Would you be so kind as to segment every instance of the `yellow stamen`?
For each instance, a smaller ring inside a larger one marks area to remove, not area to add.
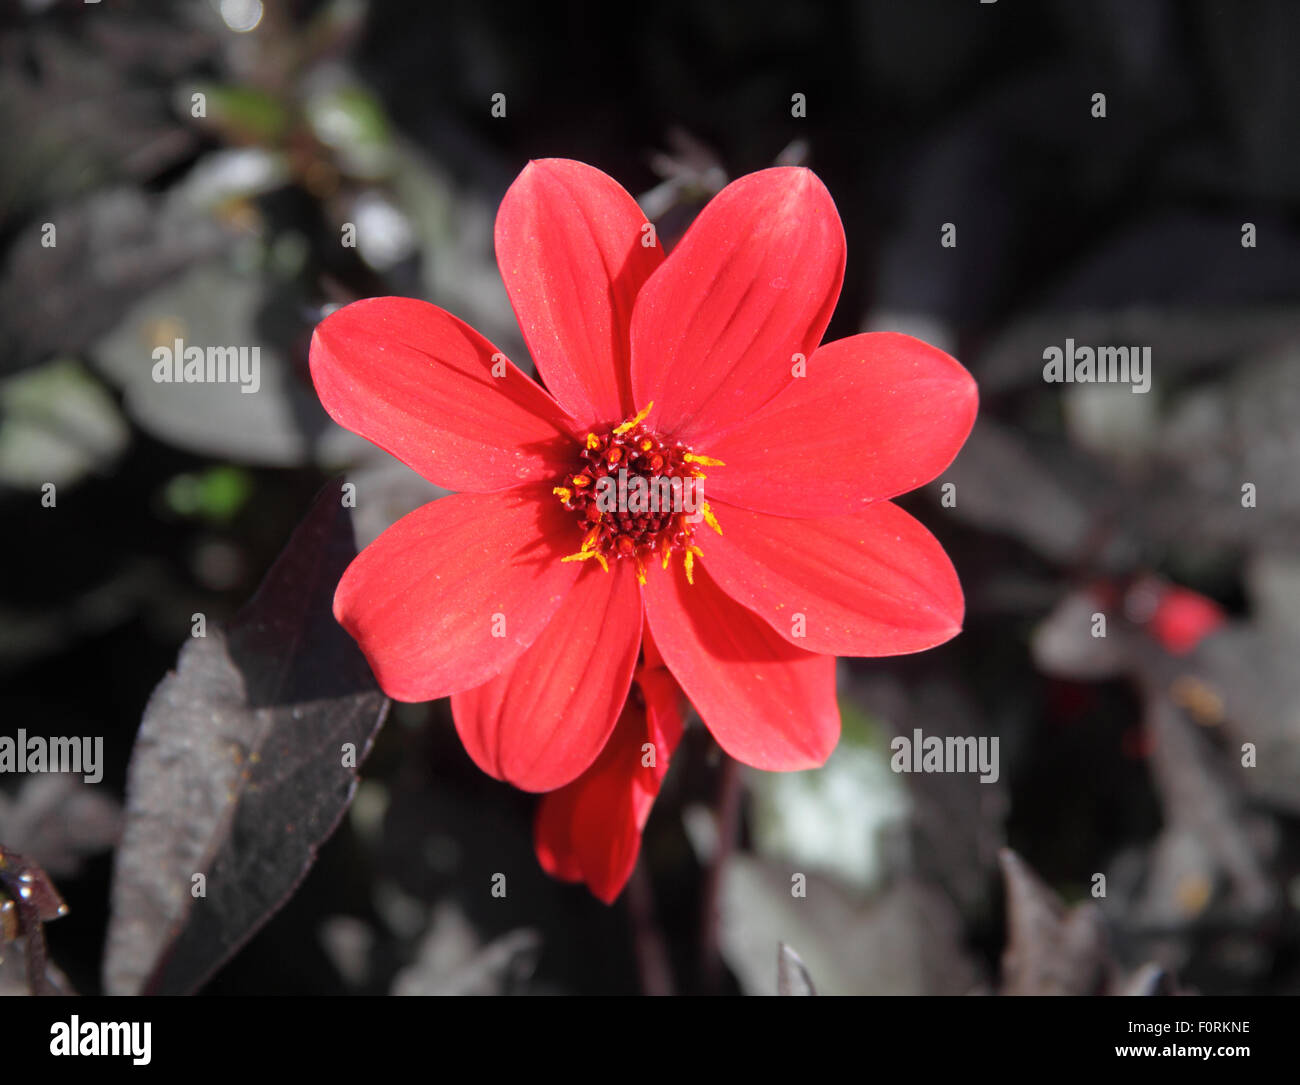
[[[592,550],[596,547],[600,528],[598,526],[591,529],[584,538],[581,549],[584,553]]]
[[[596,559],[606,573],[610,570],[606,559],[599,551],[591,550],[587,550],[561,558],[561,563],[591,559]]]
[[[572,483],[575,487],[580,489],[591,485],[592,479],[585,475],[577,475],[572,478]]]
[[[640,447],[642,451],[649,451],[653,446],[653,441],[649,438],[644,438],[640,443]]]
[[[693,585],[693,569],[695,553],[693,548],[684,552],[684,568],[688,584]]]
[[[646,581],[646,576],[644,564],[639,554],[635,559],[636,565],[636,573],[639,585],[645,585]]]
[[[721,536],[723,532],[716,518],[707,502],[702,502],[700,511],[705,521],[715,532]]]
[[[559,496],[563,502],[568,503],[572,498],[572,491],[565,487],[560,487],[558,486],[553,488],[553,494]]]
[[[653,400],[636,415],[632,418],[622,423],[611,431],[616,435],[621,435],[628,432],[633,429],[638,425],[646,418],[653,408]]]
[[[725,466],[724,461],[709,457],[688,452],[683,455],[684,461],[697,464],[704,466]]]
[[[597,435],[593,432],[589,432],[586,436],[586,448],[589,450],[594,450],[598,448],[600,444],[600,441]]]

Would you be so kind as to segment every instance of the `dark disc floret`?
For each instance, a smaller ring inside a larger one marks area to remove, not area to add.
[[[595,560],[608,572],[610,560],[633,559],[641,583],[645,580],[645,562],[658,556],[666,569],[674,551],[681,550],[688,581],[693,582],[694,558],[703,554],[695,540],[695,528],[701,519],[721,535],[721,528],[701,492],[705,466],[723,466],[720,461],[696,454],[681,442],[668,440],[643,425],[654,404],[606,432],[588,432],[575,469],[564,476],[553,491],[576,516],[583,534],[582,548],[562,561]]]

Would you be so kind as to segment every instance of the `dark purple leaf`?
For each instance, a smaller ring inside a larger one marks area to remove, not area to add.
[[[357,784],[356,771],[386,713],[388,701],[378,690],[363,656],[332,616],[331,601],[337,581],[355,552],[351,526],[335,484],[322,493],[253,599],[224,630],[212,628],[182,648],[177,668],[155,690],[146,708],[129,771],[125,831],[116,859],[104,984],[110,993],[181,993],[196,990],[289,898],[348,807]],[[195,895],[201,873],[206,895]]]
[[[1075,994],[1101,994],[1107,989],[1113,969],[1100,912],[1091,901],[1068,911],[1056,893],[1046,886],[1014,851],[1004,847],[999,857],[1006,889],[1008,941],[1002,960],[1002,993],[1012,995]]]

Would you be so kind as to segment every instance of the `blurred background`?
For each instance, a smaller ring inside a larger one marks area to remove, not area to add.
[[[614,908],[544,876],[531,854],[533,799],[479,773],[459,747],[446,703],[394,707],[363,770],[356,801],[294,897],[204,989],[213,993],[775,991],[779,942],[797,951],[818,991],[839,993],[1110,992],[1300,993],[1300,64],[1300,9],[1285,2],[914,0],[910,3],[662,2],[646,5],[346,2],[10,0],[0,16],[0,493],[8,573],[0,590],[0,733],[105,736],[105,779],[0,776],[0,843],[44,865],[71,910],[47,928],[50,956],[78,991],[98,992],[128,758],[146,701],[190,634],[193,613],[225,621],[246,602],[327,479],[355,479],[359,544],[437,492],[324,416],[307,377],[307,343],[324,307],[382,293],[422,297],[458,314],[521,363],[527,358],[492,256],[492,219],[504,190],[530,157],[578,157],[617,177],[671,240],[727,179],[780,161],[811,165],[836,199],[849,239],[847,279],[828,339],[870,329],[906,330],[950,351],[975,373],[983,397],[976,431],[951,471],[903,501],[946,545],[968,595],[964,635],[918,657],[840,662],[844,741],[821,772],[729,776],[703,728],[690,729],[646,830],[639,875]],[[176,339],[261,346],[261,390],[154,383],[151,351]],[[925,734],[999,736],[1000,779],[890,772],[890,738]],[[1150,347],[1153,386],[1045,384],[1042,351],[1066,341]],[[508,899],[485,892],[495,870],[512,871]],[[791,872],[807,874],[807,898],[791,897]]]

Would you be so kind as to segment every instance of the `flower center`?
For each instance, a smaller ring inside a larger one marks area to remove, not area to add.
[[[665,570],[675,550],[682,550],[686,577],[692,584],[694,559],[703,554],[695,540],[695,529],[702,520],[721,535],[721,528],[703,496],[704,466],[724,466],[720,461],[696,454],[680,442],[670,443],[642,424],[653,407],[653,402],[636,415],[606,432],[588,432],[575,470],[564,476],[552,492],[576,515],[583,534],[582,548],[561,561],[595,560],[608,572],[610,560],[633,559],[640,583],[645,583],[645,561],[659,557]]]

